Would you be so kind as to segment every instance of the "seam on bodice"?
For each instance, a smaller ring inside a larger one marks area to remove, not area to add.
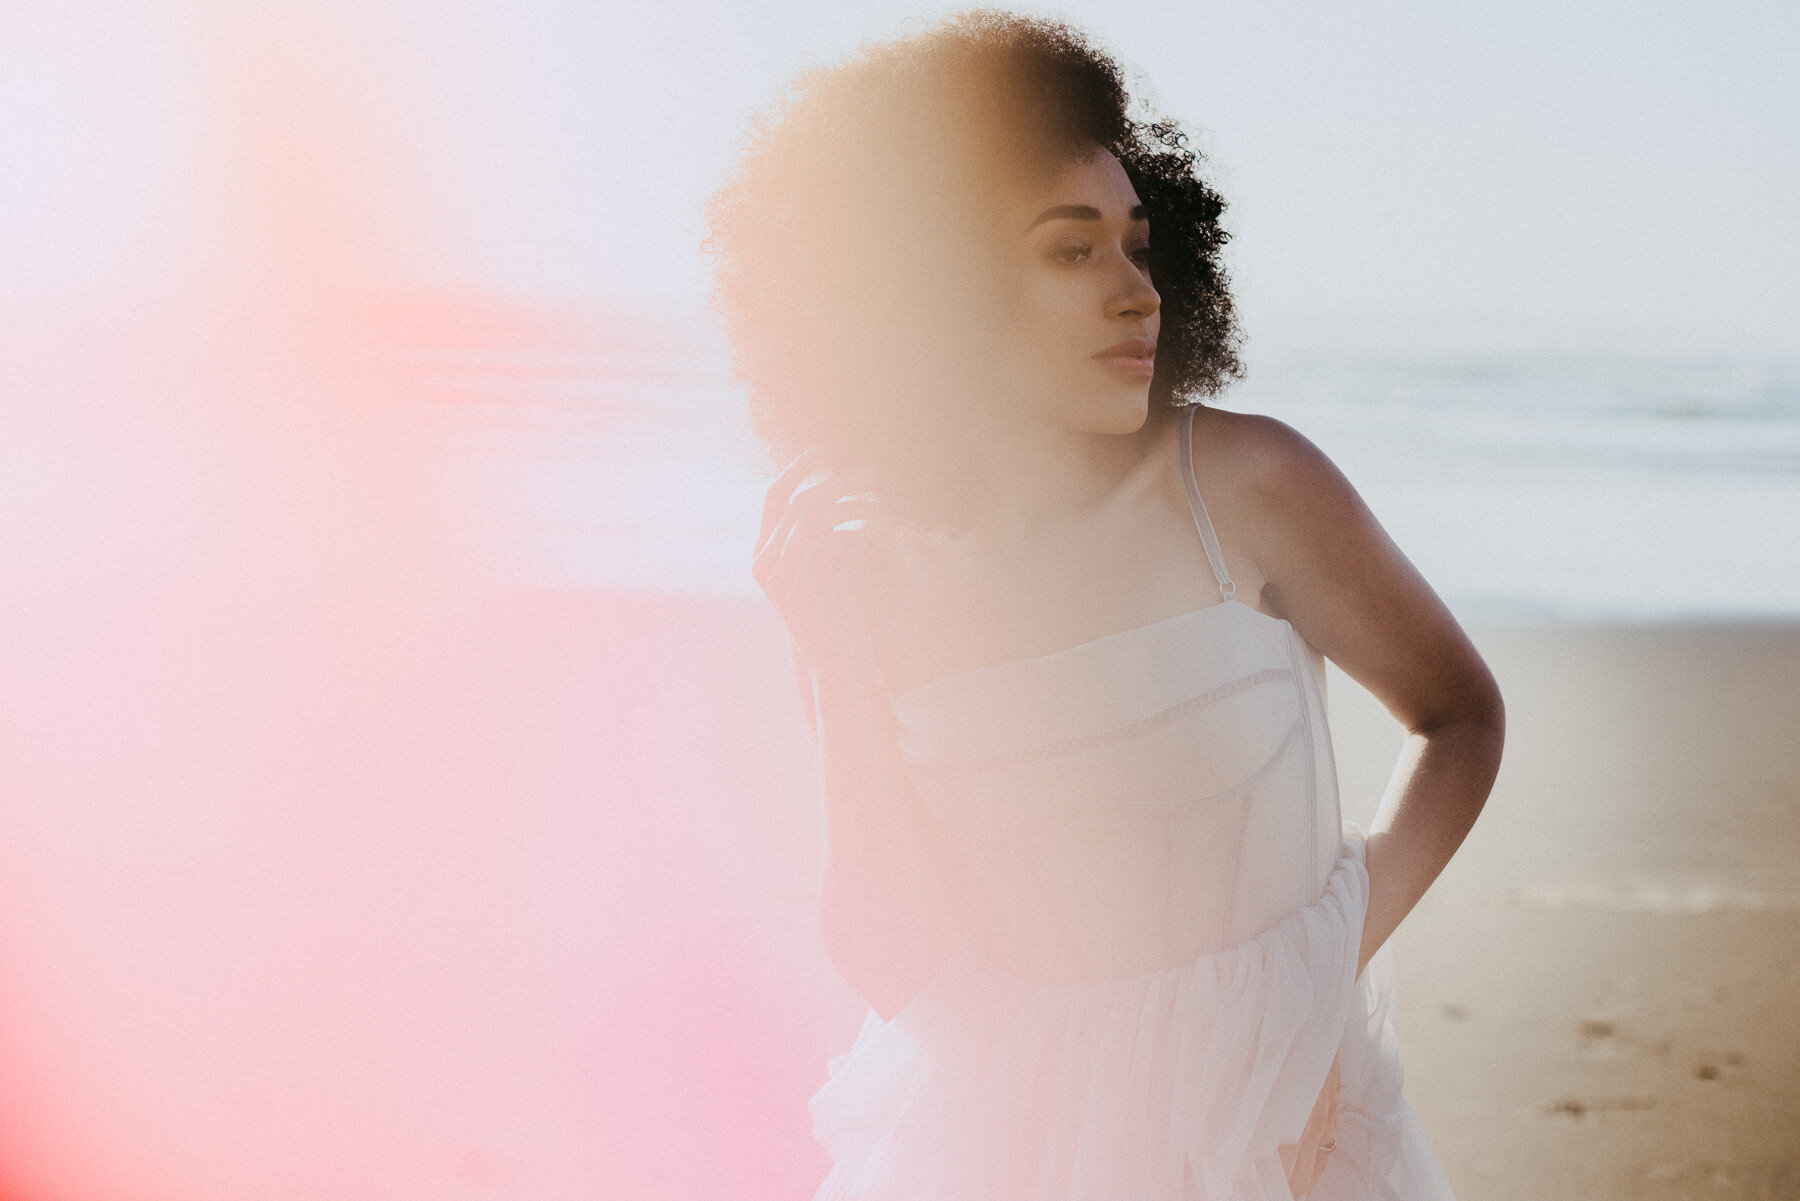
[[[909,770],[924,777],[992,772],[1098,746],[1170,721],[1256,686],[1282,679],[1294,679],[1296,674],[1292,667],[1273,667],[1263,669],[1224,683],[1195,696],[1186,698],[1144,717],[1113,727],[999,754],[950,760],[940,759],[909,762]]]

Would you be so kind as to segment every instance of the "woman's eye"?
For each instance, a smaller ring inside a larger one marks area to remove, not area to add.
[[[1075,264],[1091,256],[1093,248],[1089,245],[1069,243],[1056,247],[1049,252],[1049,257],[1056,261],[1067,264]],[[1148,265],[1150,260],[1150,249],[1146,244],[1129,252],[1131,260],[1142,265]]]

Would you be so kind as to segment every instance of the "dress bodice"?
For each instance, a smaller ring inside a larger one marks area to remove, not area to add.
[[[1166,968],[1244,940],[1319,897],[1341,847],[1341,820],[1322,687],[1307,646],[1290,624],[1237,601],[1192,472],[1189,412],[1179,438],[1191,510],[1224,599],[1058,651],[967,671],[893,696],[903,761],[921,800],[956,849],[991,956],[1017,972],[1054,980],[1107,978]]]

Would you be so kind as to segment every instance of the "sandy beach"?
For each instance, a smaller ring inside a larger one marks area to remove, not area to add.
[[[1503,770],[1487,809],[1464,848],[1395,938],[1409,1096],[1424,1118],[1460,1196],[1468,1198],[1800,1197],[1800,803],[1800,630],[1789,625],[1515,626],[1471,629],[1507,695],[1510,728]],[[1391,763],[1392,724],[1371,699],[1334,671],[1334,727],[1348,814],[1374,803]]]
[[[1494,625],[1470,628],[1509,700],[1506,764],[1486,812],[1461,853],[1395,938],[1409,1096],[1426,1123],[1459,1196],[1474,1201],[1557,1198],[1800,1197],[1800,762],[1800,627],[1726,625]],[[732,744],[748,750],[728,799],[690,797],[736,831],[720,841],[751,849],[728,875],[694,879],[730,910],[765,950],[794,1004],[791,1052],[816,1039],[808,1083],[824,1080],[824,1057],[847,1047],[863,1009],[810,941],[810,889],[817,835],[814,788],[778,625],[760,604],[645,600],[616,611],[635,643],[690,646],[695,680],[714,695],[695,710],[751,724]],[[1364,821],[1374,811],[1393,763],[1400,731],[1365,692],[1332,668],[1329,693],[1346,816]],[[803,1098],[770,1093],[763,1100],[793,1122],[793,1196],[808,1195]]]

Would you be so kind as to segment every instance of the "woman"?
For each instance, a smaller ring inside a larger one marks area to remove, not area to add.
[[[812,1105],[816,1133],[836,1162],[818,1198],[1171,1201],[1193,1198],[1442,1198],[1450,1189],[1401,1087],[1387,940],[1469,831],[1498,770],[1504,713],[1496,684],[1463,632],[1323,453],[1281,421],[1200,405],[1240,373],[1216,196],[1174,125],[1132,118],[1118,67],[1067,25],[983,10],[964,14],[803,76],[759,123],[709,213],[719,301],[761,433],[786,469],[770,488],[754,572],[786,621],[821,762],[828,828],[821,925],[832,959],[873,1008]],[[1340,821],[1323,694],[1327,656],[1379,698],[1408,731],[1388,793],[1369,833]]]

